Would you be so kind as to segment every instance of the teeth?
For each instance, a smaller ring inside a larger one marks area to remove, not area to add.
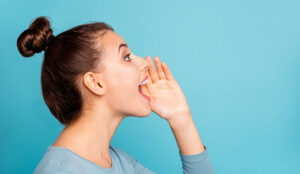
[[[148,79],[146,80],[139,85],[145,85],[148,81]]]

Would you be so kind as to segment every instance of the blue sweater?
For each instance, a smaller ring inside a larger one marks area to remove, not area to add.
[[[43,157],[35,169],[34,174],[154,174],[157,173],[145,167],[135,159],[120,149],[110,145],[109,149],[110,155],[112,162],[112,168],[104,168],[84,158],[72,151],[66,148],[49,145],[47,150]],[[212,165],[205,146],[205,151],[201,153],[193,155],[184,155],[179,151],[180,158],[182,163],[182,167],[183,173],[188,174],[212,174],[214,173]]]

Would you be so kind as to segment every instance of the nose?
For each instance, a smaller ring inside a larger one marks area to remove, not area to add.
[[[149,62],[145,59],[138,56],[137,55],[138,62],[138,66],[140,70],[140,71],[144,73],[145,71],[145,74],[148,70],[149,66]]]

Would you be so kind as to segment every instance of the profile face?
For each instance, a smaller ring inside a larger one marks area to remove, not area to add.
[[[133,54],[122,37],[118,34],[112,31],[108,31],[101,39],[102,54],[102,58],[101,62],[104,64],[105,70],[103,73],[106,86],[105,99],[112,110],[127,116],[136,116],[141,117],[150,115],[151,111],[150,102],[144,97],[140,94],[139,89],[140,82],[142,82],[147,75],[149,79],[148,70],[149,64],[147,60],[138,56]]]

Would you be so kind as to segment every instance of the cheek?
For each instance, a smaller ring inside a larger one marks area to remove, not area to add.
[[[115,90],[116,88],[120,90],[122,89],[130,91],[129,90],[131,89],[135,86],[137,89],[139,80],[139,75],[137,71],[132,68],[131,69],[127,69],[122,71],[117,71],[113,73],[111,77],[112,77],[111,82],[111,87],[112,85]]]
[[[122,71],[120,67],[119,70],[114,71],[110,73],[108,81],[109,82],[108,87],[109,94],[108,99],[116,105],[126,105],[130,104],[130,101],[133,100],[138,93],[138,91],[139,73],[134,67],[130,68],[125,68],[122,69]]]

